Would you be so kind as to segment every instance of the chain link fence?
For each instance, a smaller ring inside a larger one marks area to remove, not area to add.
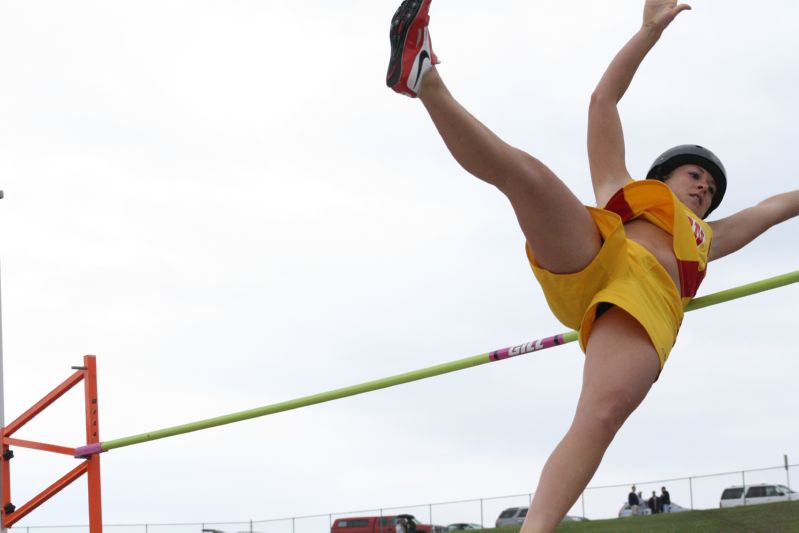
[[[122,524],[105,524],[103,528],[106,533],[329,533],[335,518],[359,516],[387,516],[401,514],[411,514],[424,523],[445,526],[451,523],[472,523],[491,529],[502,510],[512,507],[528,507],[534,493],[526,493],[465,500],[381,508],[284,518],[222,522],[205,522]],[[654,492],[659,494],[663,486],[670,492],[671,502],[687,509],[718,509],[721,492],[731,485],[747,485],[764,483],[791,486],[791,479],[799,480],[799,464],[788,465],[786,460],[786,465],[764,468],[650,481],[633,480],[628,483],[602,486],[588,486],[568,514],[593,519],[613,518],[617,516],[633,484],[646,498]],[[89,533],[88,525],[62,525],[58,526],[20,526],[7,530],[12,533]]]

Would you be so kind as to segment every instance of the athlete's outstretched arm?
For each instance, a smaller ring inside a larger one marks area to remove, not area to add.
[[[646,55],[657,42],[665,29],[681,11],[691,8],[685,4],[677,5],[676,0],[646,0],[644,10],[642,27],[625,45],[614,58],[603,75],[592,95],[589,109],[588,132],[588,155],[593,187],[598,206],[604,206],[611,196],[631,179],[625,163],[625,150],[622,126],[617,105],[627,90],[638,68]]]
[[[773,226],[790,219],[799,216],[799,190],[773,196],[751,207],[725,218],[709,223],[713,230],[713,238],[709,254],[709,260],[715,260],[737,251]]]

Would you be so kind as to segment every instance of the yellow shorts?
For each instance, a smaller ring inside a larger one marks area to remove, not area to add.
[[[621,218],[613,212],[586,206],[590,213],[604,241],[598,254],[586,268],[579,272],[566,274],[554,274],[538,266],[530,248],[525,246],[530,264],[543,290],[548,303],[555,316],[566,326],[579,331],[579,343],[584,352],[596,317],[597,305],[604,302],[620,307],[637,320],[646,331],[659,356],[661,370],[674,344],[684,313],[682,302],[673,280],[655,257],[641,245],[627,238]]]

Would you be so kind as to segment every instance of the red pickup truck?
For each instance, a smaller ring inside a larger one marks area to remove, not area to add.
[[[405,514],[391,516],[380,516],[339,518],[335,520],[331,528],[331,533],[397,533],[397,521],[404,520],[404,533],[433,533],[434,529],[431,525],[421,524],[413,515]]]

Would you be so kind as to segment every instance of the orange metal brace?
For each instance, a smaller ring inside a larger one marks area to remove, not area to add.
[[[14,457],[10,445],[75,456],[77,449],[43,443],[11,438],[12,434],[18,430],[80,382],[84,381],[86,438],[87,445],[100,443],[96,365],[96,358],[92,355],[85,355],[83,367],[74,367],[76,372],[19,417],[0,431],[0,441],[2,445],[2,492],[3,498],[1,511],[3,528],[9,528],[85,473],[88,480],[89,533],[102,533],[101,485],[100,476],[100,454],[95,454],[85,458],[83,462],[29,501],[17,508],[11,502],[10,460]]]

